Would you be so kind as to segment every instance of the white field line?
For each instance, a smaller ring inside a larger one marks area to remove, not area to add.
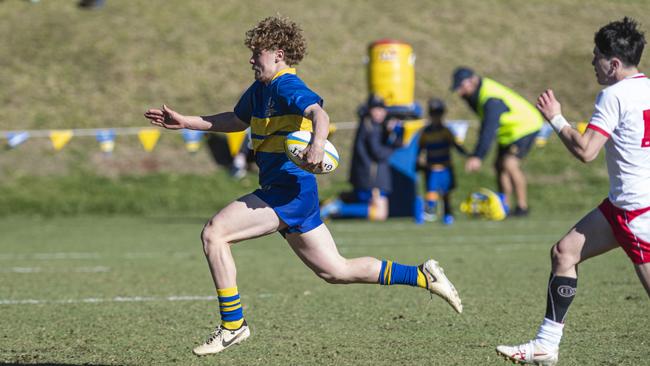
[[[109,267],[101,266],[96,266],[94,267],[81,267],[58,269],[53,268],[31,267],[18,267],[0,268],[0,273],[19,273],[23,274],[36,273],[103,273],[111,271]]]
[[[171,258],[187,258],[200,252],[199,250],[192,252],[178,252],[172,253],[150,252],[129,252],[115,255],[115,254],[91,252],[64,252],[42,253],[0,253],[0,261],[7,260],[42,260],[46,261],[55,260],[95,260],[108,258],[127,259]]]
[[[6,299],[0,299],[0,305],[20,305],[59,304],[69,304],[92,303],[112,303],[119,302],[123,303],[130,302],[157,302],[166,301],[170,302],[177,301],[213,301],[218,298],[215,296],[180,296],[158,297],[145,297],[141,296],[129,297],[121,297],[108,298],[94,298],[72,299],[53,300],[31,299],[14,300]]]
[[[181,295],[179,296],[169,296],[165,297],[147,296],[143,296],[123,297],[119,296],[111,298],[93,298],[71,299],[50,300],[42,299],[21,299],[17,300],[13,299],[0,299],[0,305],[32,305],[55,304],[86,304],[109,303],[126,303],[149,302],[168,302],[191,301],[216,301],[218,296],[203,296]],[[269,298],[274,295],[270,293],[262,293],[255,296],[259,298]],[[305,291],[304,296],[310,295],[309,291]],[[242,296],[244,299],[248,296]]]

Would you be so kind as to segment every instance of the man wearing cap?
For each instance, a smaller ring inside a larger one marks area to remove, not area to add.
[[[510,194],[514,190],[517,202],[516,207],[509,213],[514,216],[524,216],[528,215],[527,188],[526,178],[520,166],[521,160],[528,152],[532,146],[535,138],[543,123],[543,118],[535,107],[514,91],[495,81],[478,75],[471,69],[464,67],[459,67],[453,72],[451,90],[461,96],[478,115],[481,121],[479,136],[475,150],[467,160],[465,167],[466,171],[473,172],[479,170],[485,157],[489,151],[492,141],[496,138],[498,145],[498,154],[495,164],[498,186],[507,207],[511,207]]]

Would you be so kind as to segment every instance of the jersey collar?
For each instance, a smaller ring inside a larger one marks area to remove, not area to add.
[[[632,79],[647,78],[645,74],[643,73],[638,73],[634,75],[632,75],[626,78],[627,79]]]
[[[276,73],[274,77],[273,76],[272,81],[281,76],[285,74],[296,74],[296,69],[294,68],[285,68]]]

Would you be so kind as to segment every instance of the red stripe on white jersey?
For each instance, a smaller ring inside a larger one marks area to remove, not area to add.
[[[599,127],[590,123],[589,125],[588,123],[587,129],[591,129],[601,134],[607,138],[611,137],[610,136],[610,134],[606,132],[606,131]]]

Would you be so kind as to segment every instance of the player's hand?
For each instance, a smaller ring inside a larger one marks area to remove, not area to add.
[[[545,119],[548,121],[552,120],[555,116],[561,114],[561,104],[557,100],[554,95],[553,91],[551,89],[547,89],[538,97],[536,105],[537,109],[541,112]]]
[[[151,124],[168,129],[178,129],[189,128],[191,124],[187,121],[186,117],[175,111],[163,104],[162,109],[150,109],[145,112],[144,116],[149,119]]]
[[[482,164],[482,160],[479,158],[474,156],[469,158],[468,158],[465,165],[465,170],[468,172],[473,172],[477,171],[481,168]]]
[[[322,170],[322,163],[324,155],[324,147],[322,146],[311,143],[303,150],[300,156],[303,162],[303,167],[311,171],[315,171]]]

